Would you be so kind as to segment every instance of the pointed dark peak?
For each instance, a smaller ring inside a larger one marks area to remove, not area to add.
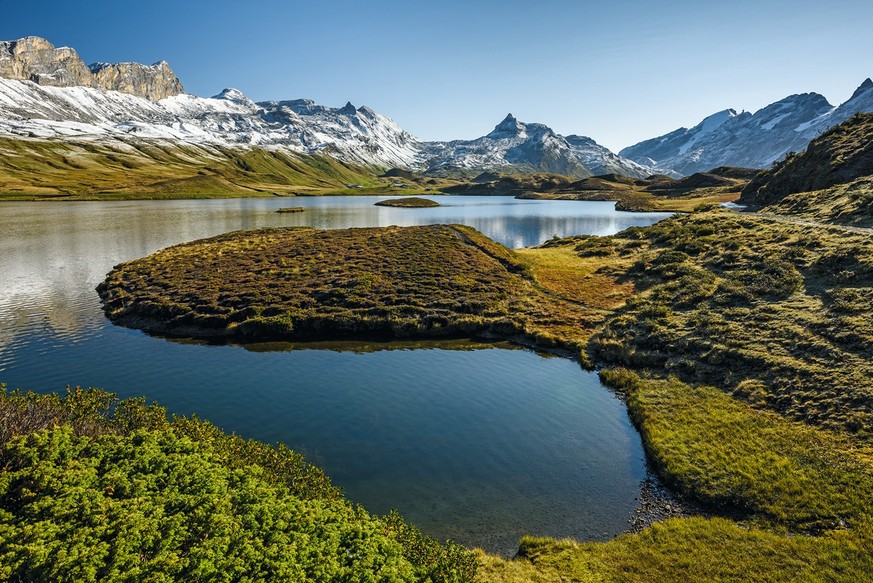
[[[345,106],[338,110],[338,114],[353,115],[357,112],[355,106],[351,102],[347,102]]]
[[[521,132],[524,126],[510,113],[497,125],[492,133],[509,134],[516,134]]]
[[[849,100],[850,101],[858,96],[863,93],[873,88],[873,81],[871,78],[867,78],[855,91]]]

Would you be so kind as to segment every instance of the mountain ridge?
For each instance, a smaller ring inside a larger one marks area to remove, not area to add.
[[[873,111],[873,82],[868,78],[858,87],[850,98],[838,107],[831,105],[824,96],[817,93],[805,93],[792,95],[770,104],[753,113],[747,112],[737,113],[730,108],[709,116],[692,128],[680,128],[664,135],[646,140],[620,150],[619,155],[641,163],[666,167],[683,174],[702,172],[717,166],[732,166],[756,168],[767,168],[790,153],[805,150],[810,141],[829,129],[847,120],[857,113]],[[725,117],[725,112],[733,112]]]
[[[560,172],[579,178],[609,171],[641,177],[653,173],[653,169],[623,159],[589,138],[560,136],[543,124],[522,123],[510,115],[489,134],[475,140],[429,142],[416,139],[390,119],[365,106],[357,109],[351,102],[340,108],[328,108],[306,99],[254,102],[237,89],[229,88],[209,99],[186,94],[167,63],[162,61],[150,66],[133,63],[96,63],[87,68],[72,48],[57,48],[39,36],[0,43],[0,133],[35,138],[110,141],[114,139],[172,140],[181,142],[242,148],[253,147],[285,150],[302,154],[327,153],[345,163],[386,168],[396,167],[427,173],[451,175],[487,170],[513,172]]]
[[[474,140],[425,141],[412,136],[392,120],[365,106],[327,107],[306,99],[254,101],[231,87],[212,97],[188,95],[165,60],[148,66],[136,63],[96,63],[87,67],[72,48],[55,46],[36,36],[13,41],[0,41],[0,134],[28,138],[110,142],[119,139],[162,140],[236,148],[263,148],[303,154],[328,154],[347,164],[385,169],[395,167],[437,177],[472,177],[484,171],[506,173],[556,173],[578,178],[614,173],[641,179],[658,173],[676,178],[723,166],[766,168],[790,152],[803,150],[812,139],[860,111],[873,111],[873,81],[866,79],[847,102],[836,108],[817,92],[789,96],[752,113],[726,109],[712,114],[690,129],[685,127],[628,147],[616,154],[589,137],[575,134],[561,135],[542,123],[524,123],[510,113],[487,134]]]
[[[791,195],[823,190],[873,175],[873,113],[859,114],[834,127],[812,141],[803,153],[788,156],[771,170],[758,174],[744,189],[739,201],[756,209],[777,203]],[[856,189],[859,198],[863,189],[867,199],[867,186]],[[873,207],[865,211],[870,214]]]

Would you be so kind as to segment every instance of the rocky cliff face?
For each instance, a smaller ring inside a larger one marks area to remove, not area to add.
[[[92,86],[92,74],[74,49],[66,47],[56,48],[46,40],[36,37],[29,37],[17,40],[0,42],[0,76],[12,79],[29,80],[41,85],[50,86]]]
[[[145,65],[138,63],[97,63],[90,66],[90,70],[93,75],[97,87],[136,95],[154,101],[183,93],[183,86],[166,61],[161,61],[152,65]]]
[[[56,48],[47,40],[37,37],[28,37],[12,41],[0,41],[0,77],[16,80],[28,80],[43,86],[62,87],[80,86],[123,92],[155,101],[183,93],[182,85],[167,63],[162,61],[150,66],[137,63],[102,63],[86,66],[75,50],[67,47]]]

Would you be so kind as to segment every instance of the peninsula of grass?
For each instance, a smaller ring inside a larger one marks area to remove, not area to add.
[[[418,197],[404,197],[402,198],[393,198],[379,201],[374,204],[378,206],[404,208],[425,208],[440,207],[439,203],[435,201]]]
[[[577,306],[543,294],[513,253],[471,228],[453,224],[412,227],[364,228],[325,231],[306,228],[267,229],[233,233],[172,247],[116,267],[98,288],[107,316],[116,323],[166,335],[258,341],[272,340],[399,339],[492,336],[532,338],[539,343],[554,342],[549,333],[556,318],[571,328],[585,329],[585,314]],[[569,333],[563,346],[578,347]]]
[[[289,213],[300,213],[305,211],[305,207],[281,207],[274,212],[282,214]]]
[[[582,238],[573,243],[575,254],[599,263],[614,260],[613,274],[621,280],[633,280],[638,294],[610,318],[589,343],[589,354],[595,362],[649,371],[662,376],[673,375],[689,383],[712,385],[762,408],[773,409],[784,416],[849,434],[869,444],[873,438],[873,329],[873,235],[832,227],[798,224],[716,210],[672,218],[648,228],[631,228],[611,238]]]
[[[473,336],[487,334],[579,350],[584,363],[603,366],[602,379],[624,395],[653,467],[672,487],[724,517],[675,519],[606,543],[582,543],[539,538],[522,539],[518,559],[508,561],[481,554],[478,581],[715,580],[866,580],[873,571],[873,445],[870,428],[873,424],[873,331],[869,317],[873,309],[873,235],[717,210],[703,210],[607,237],[581,236],[555,240],[533,249],[509,251],[471,229],[452,225],[333,231],[282,229],[237,233],[181,245],[117,267],[99,288],[108,316],[119,323],[167,334],[270,339]]]

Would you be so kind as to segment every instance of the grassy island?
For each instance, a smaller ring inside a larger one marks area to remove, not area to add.
[[[300,213],[305,211],[305,207],[283,207],[276,210],[275,212],[280,214],[289,213]]]
[[[431,208],[441,206],[438,202],[428,199],[417,197],[405,197],[403,198],[398,198],[382,200],[375,203],[376,206],[404,208]]]

